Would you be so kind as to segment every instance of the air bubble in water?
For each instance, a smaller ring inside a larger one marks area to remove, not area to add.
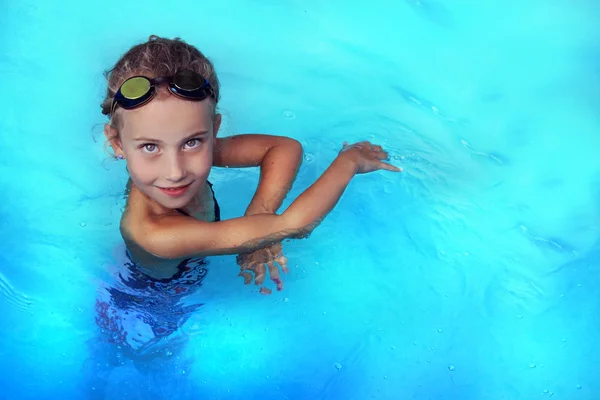
[[[283,112],[283,116],[288,119],[293,119],[295,118],[295,114],[290,110],[284,110]]]
[[[453,371],[455,370],[455,366],[453,365],[449,365],[448,368],[449,371]]]
[[[80,225],[81,227],[85,227],[86,225],[86,223],[85,222],[81,222]]]
[[[335,363],[334,365],[335,367],[338,371],[342,369],[342,365],[339,363]]]
[[[307,162],[312,162],[314,159],[314,155],[313,155],[310,153],[305,153],[304,156],[304,160]]]

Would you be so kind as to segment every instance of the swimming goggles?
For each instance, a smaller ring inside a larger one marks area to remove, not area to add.
[[[156,95],[156,87],[161,84],[167,83],[170,92],[175,95],[181,98],[190,100],[201,101],[210,96],[214,98],[214,92],[212,87],[206,79],[196,72],[189,70],[183,70],[170,77],[164,77],[151,79],[143,76],[135,76],[128,79],[121,85],[114,97],[111,109],[111,116],[114,112],[117,105],[125,109],[131,109],[142,106],[150,101]]]

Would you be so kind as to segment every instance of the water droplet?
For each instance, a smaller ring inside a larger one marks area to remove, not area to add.
[[[314,159],[314,155],[310,153],[305,153],[304,156],[304,160],[307,162],[312,162]]]
[[[576,385],[577,390],[578,389],[581,389],[583,387],[580,385]]]
[[[453,371],[455,370],[455,366],[453,365],[449,365],[448,368],[449,371]]]
[[[335,363],[334,365],[335,367],[338,371],[342,369],[342,365],[339,363]]]
[[[530,366],[528,367],[532,368],[536,368],[536,364],[532,363],[528,365]]]
[[[325,311],[323,311],[323,315],[326,315],[328,313]]]
[[[165,354],[168,356],[174,355],[173,354],[171,351],[167,350]]]
[[[289,300],[286,296],[283,300],[285,303],[289,302]]]
[[[384,376],[383,379],[386,380],[387,380],[387,376]]]
[[[391,350],[395,350],[395,346],[391,346],[390,348]]]
[[[282,113],[285,118],[289,119],[293,119],[295,118],[295,114],[290,110],[284,110],[283,113]]]
[[[184,371],[183,369],[181,372],[182,375],[185,375],[186,373],[185,369]]]
[[[85,227],[86,225],[86,223],[85,222],[81,222],[80,225],[81,227]]]
[[[438,329],[438,331],[437,329],[438,333],[442,333],[442,329]]]

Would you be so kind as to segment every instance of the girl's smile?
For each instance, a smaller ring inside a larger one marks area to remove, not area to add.
[[[188,184],[183,186],[166,188],[160,187],[159,188],[161,191],[169,196],[176,197],[178,197],[184,194],[187,190],[190,187],[191,183]]]

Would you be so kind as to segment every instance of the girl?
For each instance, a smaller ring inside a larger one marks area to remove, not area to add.
[[[186,263],[193,258],[215,255],[236,254],[246,283],[251,283],[253,271],[255,283],[261,285],[265,276],[264,263],[269,266],[271,278],[281,291],[282,284],[275,261],[287,270],[281,248],[282,239],[306,237],[334,207],[352,178],[357,174],[379,170],[396,171],[400,169],[382,161],[388,159],[387,153],[379,146],[364,142],[345,146],[328,169],[281,214],[276,214],[294,180],[302,159],[302,146],[295,140],[279,136],[245,135],[217,138],[221,117],[217,110],[220,88],[213,64],[196,48],[178,39],[172,40],[151,36],[148,41],[129,50],[107,74],[108,88],[101,110],[111,118],[104,130],[106,137],[118,159],[125,160],[130,175],[127,204],[121,220],[120,230],[132,261],[151,279],[168,280],[184,272]],[[219,207],[208,178],[212,166],[219,167],[241,167],[260,166],[261,174],[259,186],[244,216],[224,221],[220,220]]]

